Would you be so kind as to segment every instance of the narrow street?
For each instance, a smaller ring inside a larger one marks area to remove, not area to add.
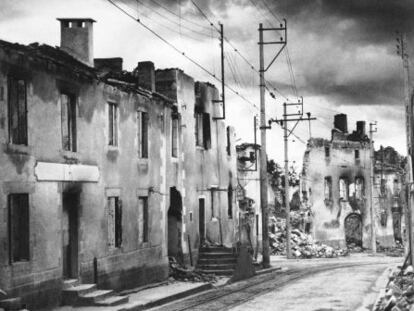
[[[276,259],[272,261],[273,265],[278,264],[282,267],[282,271],[256,277],[252,279],[213,290],[157,308],[151,309],[159,311],[164,310],[172,311],[187,310],[244,310],[323,311],[331,310],[340,311],[370,310],[378,294],[378,289],[385,285],[383,275],[388,267],[394,267],[402,262],[400,257],[375,257],[366,254],[362,255],[356,254],[347,258],[310,260],[292,260]]]

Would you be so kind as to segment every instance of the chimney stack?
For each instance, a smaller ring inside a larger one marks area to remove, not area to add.
[[[357,121],[356,124],[357,129],[356,127],[357,134],[361,136],[365,136],[366,134],[366,125],[365,127],[366,122],[364,121]]]
[[[143,62],[139,62],[138,65],[137,69],[138,83],[139,87],[149,90],[152,92],[155,92],[155,70],[154,63],[150,61],[145,61]]]
[[[64,51],[68,53],[82,62],[91,67],[95,66],[94,65],[93,54],[93,24],[95,20],[88,18],[60,18],[56,19],[59,20],[61,25],[61,39],[60,48]]]
[[[345,114],[338,114],[334,116],[334,128],[338,129],[339,130],[343,133],[348,133],[347,126],[347,115]]]

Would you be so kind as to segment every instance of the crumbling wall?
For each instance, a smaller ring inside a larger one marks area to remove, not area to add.
[[[302,184],[309,196],[313,214],[313,228],[312,232],[314,239],[335,246],[346,247],[345,230],[345,219],[352,214],[360,215],[362,222],[362,244],[365,248],[370,246],[370,214],[368,192],[370,184],[369,177],[369,145],[364,142],[336,141],[330,143],[325,140],[316,140],[312,139],[309,144],[304,163],[304,175],[302,179]],[[359,158],[355,159],[355,150],[359,150]],[[362,189],[359,183],[363,181]],[[358,181],[358,187],[355,186]]]

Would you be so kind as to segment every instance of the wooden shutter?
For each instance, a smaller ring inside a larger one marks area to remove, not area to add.
[[[148,113],[144,112],[142,112],[142,115],[141,120],[142,126],[141,131],[142,139],[141,144],[142,150],[141,154],[142,158],[147,158],[148,156],[148,131],[149,117]]]
[[[210,120],[210,116],[208,113],[204,113],[203,116],[203,136],[204,148],[206,149],[210,149],[211,147],[211,135]]]
[[[113,197],[109,197],[108,200],[108,246],[111,248],[115,247],[115,198]]]
[[[143,197],[143,205],[142,203],[143,209],[143,242],[148,242],[149,229],[149,225],[148,208],[148,197]]]
[[[69,133],[70,141],[70,150],[74,152],[78,151],[77,150],[77,132],[76,111],[76,101],[75,97],[71,96],[70,96],[68,101],[69,105],[70,115],[69,119],[69,123],[70,135]]]
[[[116,247],[120,247],[122,243],[122,200],[115,198],[115,245]]]
[[[27,144],[27,117],[26,96],[26,84],[24,80],[19,80],[17,81],[18,95],[18,144],[28,145]]]
[[[68,103],[69,99],[67,95],[65,94],[61,94],[61,126],[62,142],[62,146],[63,150],[70,150],[69,135],[69,118],[68,113],[69,115],[68,108]]]
[[[18,91],[17,82],[13,77],[9,77],[8,98],[8,113],[9,123],[8,121],[9,129],[9,137],[10,143],[16,144],[18,141]]]

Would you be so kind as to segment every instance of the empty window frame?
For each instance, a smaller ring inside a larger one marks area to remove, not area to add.
[[[355,151],[354,149],[354,154],[355,160],[359,160],[360,158],[360,152],[357,148]]]
[[[363,199],[364,193],[364,179],[361,177],[357,177],[355,180],[355,197],[358,199]]]
[[[76,123],[76,105],[75,96],[63,93],[61,95],[61,122],[62,142],[62,146],[63,150],[75,152],[77,151],[76,144],[77,146]]]
[[[203,138],[203,114],[197,112],[195,115],[195,132],[196,146],[203,147],[204,147]]]
[[[227,193],[228,201],[228,218],[231,219],[233,218],[233,189],[231,184],[230,186],[229,184]]]
[[[138,200],[138,218],[139,216],[138,223],[138,227],[139,241],[140,243],[144,243],[148,242],[149,238],[149,228],[148,201],[148,197],[146,196],[140,196]]]
[[[178,149],[179,129],[179,119],[178,115],[173,115],[172,118],[172,123],[171,140],[172,138],[171,147],[172,157],[177,158],[178,156]]]
[[[346,179],[344,178],[340,178],[339,181],[339,191],[340,199],[346,200],[347,202],[348,198],[348,183]]]
[[[196,112],[195,116],[196,118],[196,126],[195,130],[196,142],[196,146],[202,147],[205,149],[210,149],[211,147],[211,132],[210,119],[210,115],[211,114],[207,113]]]
[[[210,114],[208,113],[203,113],[203,137],[204,149],[210,149],[211,147],[211,135],[210,118]]]
[[[25,80],[19,79],[9,76],[8,81],[8,119],[9,139],[9,143],[14,144],[23,145],[27,145],[28,142],[27,137],[27,103],[26,84]]]
[[[148,113],[143,111],[138,111],[138,156],[141,158],[148,158],[148,132],[149,128],[148,123],[149,120]]]
[[[325,157],[328,158],[330,157],[330,147],[329,146],[325,146],[324,148],[325,152]]]
[[[108,103],[108,144],[111,146],[117,146],[118,144],[118,106],[114,103],[109,102],[111,103]]]
[[[17,194],[9,194],[8,199],[8,220],[9,242],[10,263],[29,260],[29,237],[30,239],[29,231],[29,195],[26,193],[21,193]]]
[[[332,180],[331,176],[328,176],[324,178],[324,194],[325,200],[332,200]]]
[[[122,202],[118,197],[114,196],[112,197],[108,197],[108,242],[109,246],[113,248],[117,248],[121,247],[122,241]]]

